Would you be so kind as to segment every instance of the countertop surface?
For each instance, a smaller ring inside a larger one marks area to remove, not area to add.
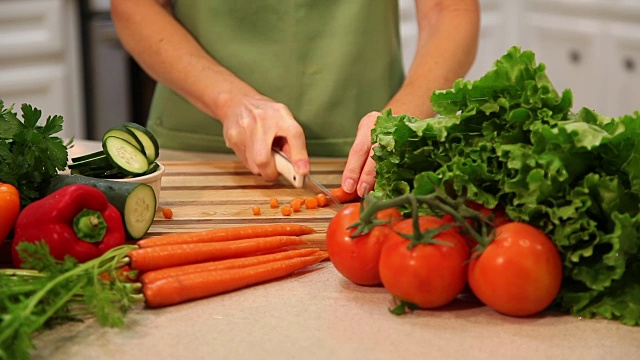
[[[393,305],[392,297],[382,287],[363,287],[352,284],[340,275],[330,262],[324,262],[294,276],[206,299],[160,309],[136,307],[127,314],[124,328],[104,328],[92,319],[77,323],[68,323],[40,333],[34,337],[33,359],[280,359],[582,359],[640,359],[640,327],[631,327],[611,320],[578,318],[562,314],[547,312],[528,318],[503,317],[469,296],[462,296],[447,307],[432,311],[420,310],[401,316],[390,315],[388,308]],[[162,151],[160,161],[182,161],[237,160],[233,155],[224,155]],[[73,153],[84,153],[96,148],[94,143],[77,141]]]

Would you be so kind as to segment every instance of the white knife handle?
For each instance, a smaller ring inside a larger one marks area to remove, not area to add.
[[[304,183],[304,176],[297,174],[291,162],[285,155],[278,151],[273,151],[276,168],[279,173],[296,188],[301,188]]]

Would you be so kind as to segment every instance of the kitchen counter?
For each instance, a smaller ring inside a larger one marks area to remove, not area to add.
[[[462,296],[447,307],[432,311],[417,311],[401,316],[391,315],[387,309],[393,305],[391,296],[382,288],[357,286],[344,279],[329,262],[323,262],[294,276],[206,299],[160,309],[149,309],[139,305],[125,317],[125,328],[103,328],[92,319],[79,323],[69,323],[37,334],[34,339],[33,359],[210,359],[397,359],[636,359],[640,358],[640,327],[630,327],[611,320],[585,319],[549,312],[530,318],[517,318],[500,315],[489,309],[470,296]],[[225,164],[241,170],[232,155],[205,154],[161,151],[161,161],[168,164],[160,203],[184,196],[184,185],[177,186],[180,166],[192,165],[177,160],[200,161],[213,169]],[[78,141],[73,153],[85,153],[97,144]],[[180,216],[180,201],[171,202],[178,221]],[[336,176],[336,172],[324,171],[323,176]],[[164,226],[159,219],[152,229]]]

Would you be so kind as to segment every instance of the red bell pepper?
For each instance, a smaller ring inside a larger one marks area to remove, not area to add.
[[[51,255],[56,259],[63,260],[65,255],[69,255],[82,263],[97,257],[114,247],[124,244],[126,236],[122,219],[118,210],[107,199],[103,192],[96,188],[82,184],[72,184],[64,187],[26,206],[18,216],[14,230],[14,238],[12,246],[12,258],[14,266],[21,267],[22,262],[18,255],[16,247],[22,242],[32,242],[45,241],[49,247]]]

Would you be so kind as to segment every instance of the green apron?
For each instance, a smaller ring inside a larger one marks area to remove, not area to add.
[[[346,156],[353,142],[360,119],[369,112],[381,110],[400,87],[404,77],[399,36],[397,0],[176,0],[175,5],[175,16],[215,59],[262,94],[287,105],[304,130],[309,154],[316,156]],[[230,152],[224,142],[221,123],[204,114],[167,87],[161,84],[156,87],[147,125],[158,139],[161,147],[197,151]]]

